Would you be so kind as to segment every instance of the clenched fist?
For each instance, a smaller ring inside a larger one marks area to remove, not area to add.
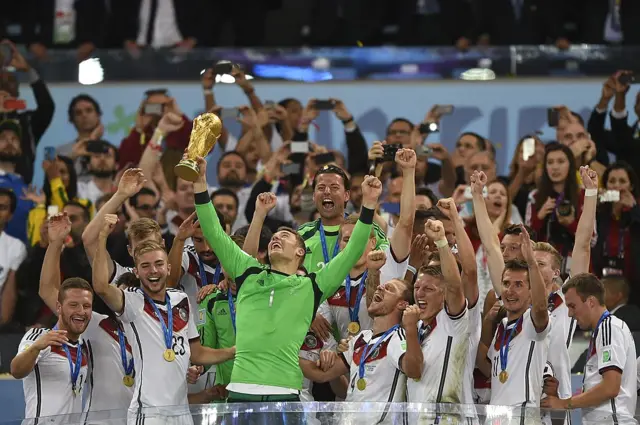
[[[451,220],[458,217],[458,212],[457,207],[455,201],[451,198],[445,198],[438,201],[437,206],[440,210],[446,216]]]
[[[420,319],[420,308],[416,305],[410,305],[403,311],[402,322],[403,328],[408,329],[416,329],[418,323]]]
[[[598,176],[595,170],[589,168],[589,166],[581,166],[580,171],[581,179],[586,190],[587,189],[598,189]]]
[[[470,177],[471,189],[473,195],[483,196],[483,190],[487,183],[487,177],[485,173],[481,171],[474,171]]]
[[[362,184],[362,206],[371,209],[376,209],[378,199],[382,191],[382,184],[378,178],[374,176],[366,176]]]
[[[415,169],[416,165],[417,157],[415,151],[412,149],[400,149],[396,152],[395,161],[397,165],[401,168],[403,172],[407,170]]]
[[[264,193],[258,195],[256,202],[255,213],[262,214],[260,215],[265,216],[275,207],[277,202],[277,198],[275,194],[268,192]]]
[[[118,223],[118,216],[115,214],[107,214],[104,218],[104,220],[102,228],[100,232],[100,236],[105,238],[109,236],[114,229],[116,224]]]
[[[386,262],[386,255],[384,251],[380,250],[375,250],[368,253],[367,258],[367,268],[370,270],[380,270]]]
[[[434,242],[440,240],[445,239],[445,231],[442,222],[438,220],[428,219],[425,225],[425,233],[430,240]]]

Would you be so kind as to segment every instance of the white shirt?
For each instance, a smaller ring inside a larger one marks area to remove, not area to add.
[[[400,361],[406,350],[406,341],[404,329],[400,328],[389,334],[379,346],[366,359],[365,373],[366,389],[360,390],[355,386],[359,378],[359,366],[361,362],[363,350],[368,343],[368,352],[372,349],[374,344],[385,334],[373,335],[372,330],[364,330],[350,341],[348,351],[342,354],[343,359],[349,367],[350,377],[346,400],[348,402],[378,402],[382,403],[393,402],[404,402],[406,377],[400,369]],[[354,425],[391,424],[393,417],[385,413],[374,412],[370,413],[344,414],[349,418],[343,418],[343,423],[349,423]]]
[[[543,384],[543,373],[548,355],[550,339],[551,318],[543,332],[537,332],[530,315],[530,308],[524,314],[509,345],[507,367],[508,379],[504,384],[500,382],[499,375],[501,371],[500,356],[499,352],[502,339],[502,335],[506,328],[505,344],[513,327],[517,322],[507,323],[507,317],[503,319],[496,332],[488,353],[488,357],[492,363],[491,392],[490,404],[504,406],[516,406],[539,407]]]
[[[420,380],[408,379],[407,384],[407,401],[417,403],[448,403],[461,404],[463,399],[463,385],[469,348],[469,316],[466,306],[458,316],[450,316],[444,307],[429,324],[419,322],[419,335],[423,335],[421,345],[423,357],[423,371]],[[432,424],[436,417],[434,411],[417,415],[410,415],[409,423]]]
[[[569,317],[568,311],[561,289],[549,296],[549,312],[553,325],[550,331],[550,348],[547,360],[551,365],[555,378],[559,380],[558,393],[560,398],[565,399],[571,397],[572,393],[571,380],[571,362],[569,351],[576,325],[575,320]]]
[[[83,338],[91,349],[92,358],[94,367],[92,371],[92,395],[91,400],[87,407],[89,411],[122,410],[127,409],[131,403],[133,395],[133,387],[128,387],[123,384],[124,371],[118,333],[118,321],[108,316],[93,311],[91,320],[83,334]],[[128,365],[132,357],[131,347],[125,336],[125,346]]]
[[[637,395],[637,365],[635,345],[633,337],[626,323],[613,315],[609,315],[601,323],[598,329],[594,330],[585,368],[583,387],[583,392],[588,391],[602,382],[602,374],[611,369],[620,371],[622,375],[620,390],[615,399],[611,399],[596,407],[582,409],[583,423],[596,424],[617,423],[618,415],[621,423],[629,420],[635,414]]]
[[[474,379],[473,375],[475,367],[477,351],[481,336],[482,316],[482,311],[483,305],[478,302],[474,306],[467,309],[468,310],[467,315],[469,319],[469,323],[468,327],[469,331],[468,340],[468,352],[466,360],[463,384],[463,389],[462,404],[475,404],[473,393],[474,389]]]
[[[299,353],[299,358],[315,363],[320,360],[320,353],[328,350],[335,351],[337,344],[337,342],[331,334],[327,340],[319,339],[310,329],[305,338]],[[303,378],[302,390],[300,393],[300,402],[313,402],[312,390],[313,382],[306,378]]]
[[[346,292],[347,280],[345,279],[342,285],[334,295],[330,297],[320,305],[317,313],[320,314],[330,323],[337,326],[341,339],[346,339],[349,335],[348,326],[351,321],[349,310],[347,307]],[[361,282],[364,286],[358,314],[358,319],[361,330],[371,329],[373,325],[373,320],[369,315],[367,309],[366,296],[366,284],[363,280],[364,275],[361,275],[351,280],[350,293],[350,302],[353,309],[356,301],[358,289]],[[383,284],[394,278],[400,279],[404,279],[408,263],[408,257],[401,262],[397,261],[389,245],[384,249],[387,260],[380,270],[380,283]]]
[[[183,40],[183,36],[181,34],[177,23],[173,0],[158,0],[158,4],[155,19],[151,24],[153,26],[151,43],[151,47],[155,48],[170,47],[175,45]],[[147,34],[150,23],[151,5],[151,0],[142,0],[138,16],[139,30],[137,40],[137,44],[143,46],[147,46]]]
[[[77,197],[82,199],[86,199],[90,201],[94,206],[97,202],[105,193],[101,191],[92,179],[85,181],[77,181]]]
[[[203,282],[202,276],[200,276],[200,260],[194,246],[190,245],[184,247],[181,266],[184,272],[179,282],[180,287],[187,295],[194,311],[198,309],[197,295],[201,287],[208,284],[218,284],[214,280],[216,269],[204,263],[202,263],[206,277]]]
[[[7,234],[3,230],[0,234],[0,294],[11,270],[12,271],[17,271],[19,267],[26,257],[27,254],[25,246],[23,242],[16,238]]]
[[[82,414],[82,394],[87,380],[89,356],[87,347],[81,338],[78,342],[82,347],[82,353],[81,368],[76,383],[76,387],[80,393],[79,395],[74,394],[72,387],[70,366],[69,361],[63,348],[59,346],[48,347],[39,353],[34,369],[23,379],[23,387],[25,398],[25,418],[35,418],[59,415]],[[24,335],[17,350],[20,353],[26,350],[40,337],[50,331],[50,329],[38,328],[33,328]],[[75,368],[78,344],[69,343],[68,347]],[[81,422],[78,416],[75,420],[67,419],[72,422]]]
[[[193,315],[187,296],[184,292],[172,289],[166,289],[171,301],[173,322],[172,349],[175,354],[175,360],[171,362],[164,361],[163,354],[166,348],[162,327],[149,301],[140,288],[128,288],[124,293],[124,310],[120,318],[124,325],[127,337],[132,347],[137,371],[133,398],[129,410],[130,414],[141,408],[160,406],[175,406],[188,404],[186,375],[190,362],[190,341],[199,338]],[[154,302],[167,325],[167,306],[159,302]]]
[[[127,273],[133,273],[133,268],[120,265],[119,263],[112,259],[114,267],[113,274],[110,280],[110,284],[116,284],[118,281],[122,276],[123,275]]]

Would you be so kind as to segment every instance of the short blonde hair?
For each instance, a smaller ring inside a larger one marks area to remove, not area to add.
[[[148,218],[140,218],[131,222],[129,225],[127,234],[129,243],[130,244],[134,241],[139,241],[148,238],[152,236],[156,236],[156,239],[159,243],[162,239],[162,233],[159,224],[155,220]]]
[[[537,251],[544,252],[551,254],[554,263],[553,267],[560,270],[562,263],[562,256],[553,246],[546,242],[537,242],[533,244],[533,252]]]
[[[355,213],[346,217],[340,227],[340,233],[339,237],[341,237],[341,233],[343,225],[356,225],[360,217],[360,215],[356,213]],[[375,230],[373,226],[371,228],[370,236],[369,234],[369,239],[376,238]]]
[[[135,250],[133,255],[135,264],[137,265],[137,261],[139,257],[150,252],[159,251],[166,252],[164,246],[159,243],[154,241],[149,240],[143,242],[137,246]]]

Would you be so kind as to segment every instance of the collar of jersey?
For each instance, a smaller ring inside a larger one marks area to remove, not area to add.
[[[324,230],[326,235],[329,236],[335,236],[339,233],[340,225],[333,225],[329,226],[323,225]],[[321,219],[318,219],[318,230],[320,226],[322,224]]]
[[[271,268],[270,267],[269,272],[277,274],[284,276],[292,276],[290,275],[280,271],[275,270]]]
[[[359,284],[360,279],[362,278],[365,272],[362,273],[355,277],[351,277],[351,286],[358,286]],[[346,278],[344,282],[345,284],[346,287]]]

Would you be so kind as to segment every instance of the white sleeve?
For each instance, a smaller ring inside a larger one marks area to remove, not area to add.
[[[50,329],[42,328],[33,328],[27,331],[20,342],[18,349],[18,354],[28,349],[36,340],[50,331]],[[46,349],[40,351],[36,360],[36,363],[46,356],[51,352],[51,347],[44,348]]]
[[[546,327],[543,331],[539,332],[537,331],[530,315],[532,309],[528,309],[523,316],[523,320],[522,329],[527,338],[531,340],[538,341],[542,341],[546,338],[550,331],[552,326],[552,320],[550,316]]]
[[[335,319],[332,312],[331,308],[327,301],[326,300],[319,305],[316,315],[317,314],[319,314],[323,316],[330,324],[334,325],[335,323]]]
[[[130,323],[134,321],[137,316],[144,308],[144,296],[140,289],[131,287],[124,290],[124,306],[122,314],[120,316],[121,321]]]
[[[114,270],[113,275],[110,281],[110,284],[116,284],[120,277],[126,273],[132,272],[133,269],[128,267],[124,267],[114,260],[112,260],[114,265]]]
[[[317,362],[320,358],[320,353],[323,348],[323,341],[319,340],[315,334],[310,330],[305,337],[303,344],[299,352],[299,358],[310,361]]]
[[[22,242],[15,243],[15,252],[11,253],[13,254],[12,259],[9,265],[9,269],[13,271],[17,271],[19,267],[26,257],[27,253],[25,246]]]
[[[466,305],[461,313],[455,316],[450,315],[447,310],[446,305],[441,314],[442,317],[437,319],[439,324],[441,318],[448,333],[448,334],[452,336],[464,335],[469,333],[470,325],[470,313]]]
[[[637,360],[638,371],[637,372],[637,387],[639,391],[640,389],[640,357],[638,357]]]
[[[338,344],[333,335],[330,334],[328,338],[329,339],[327,339],[323,341],[323,345],[321,349],[321,351],[328,351],[326,350],[336,351]]]
[[[387,282],[392,279],[403,279],[407,269],[409,257],[408,255],[406,259],[396,259],[394,255],[390,244],[389,246],[385,247],[386,261],[380,270],[380,283],[382,284]],[[398,262],[399,260],[403,260],[402,262]]]
[[[407,345],[405,333],[404,329],[400,328],[394,332],[391,337],[388,344],[388,350],[387,352],[390,359],[394,365],[397,369],[401,370],[400,361],[402,357],[406,352]]]
[[[196,308],[195,310],[189,301],[189,316],[187,328],[187,336],[189,341],[195,339],[199,339],[199,333],[197,329],[195,316]]]
[[[610,369],[619,369],[622,373],[626,361],[628,348],[624,330],[624,322],[613,321],[610,317],[602,322],[598,332],[596,343],[596,352],[598,365],[598,369],[601,374]]]
[[[181,264],[182,269],[184,274],[188,273],[190,263],[190,259],[188,251],[189,248],[186,245],[183,250]]]

